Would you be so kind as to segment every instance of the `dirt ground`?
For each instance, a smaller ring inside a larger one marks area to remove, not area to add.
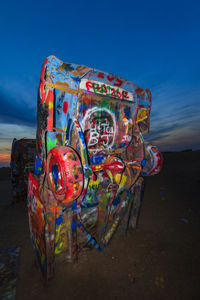
[[[187,151],[176,153],[165,153],[163,171],[158,175],[146,178],[143,205],[140,216],[138,228],[135,232],[129,231],[127,236],[121,233],[115,236],[110,245],[103,252],[99,252],[95,249],[83,252],[79,257],[79,261],[76,265],[66,264],[57,265],[55,269],[55,277],[49,286],[43,286],[40,273],[35,266],[32,245],[30,239],[26,203],[11,205],[11,191],[7,168],[0,169],[0,247],[20,246],[20,259],[17,286],[16,300],[70,299],[135,299],[139,300],[148,299],[159,300],[157,299],[184,300],[200,299],[200,199],[199,195],[200,177],[200,151]]]

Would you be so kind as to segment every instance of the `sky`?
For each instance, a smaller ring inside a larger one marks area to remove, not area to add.
[[[35,138],[36,130],[36,112],[37,96],[41,67],[46,57],[53,54],[63,61],[72,63],[81,64],[115,74],[125,78],[144,88],[150,88],[152,95],[152,103],[150,132],[144,139],[155,145],[162,151],[180,151],[186,149],[200,150],[200,1],[196,0],[138,1],[133,0],[69,1],[36,1],[22,1],[2,1],[0,15],[0,32],[1,40],[0,55],[1,59],[0,76],[0,166],[8,166],[10,159],[10,152],[13,138]]]

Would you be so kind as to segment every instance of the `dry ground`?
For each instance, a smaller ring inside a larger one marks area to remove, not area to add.
[[[199,195],[200,177],[200,151],[169,153],[164,154],[164,165],[161,174],[146,179],[146,183],[143,204],[138,229],[134,232],[130,231],[127,237],[121,233],[114,238],[109,246],[101,253],[95,250],[84,252],[80,255],[78,264],[74,265],[67,264],[57,265],[55,278],[49,287],[43,286],[40,275],[34,264],[32,246],[29,235],[26,203],[20,203],[16,205],[11,205],[11,198],[10,183],[8,179],[8,169],[0,168],[0,247],[7,247],[16,245],[21,247],[16,300],[70,299],[135,299],[139,300],[148,299],[159,300],[157,299],[183,300],[200,299],[200,199]]]

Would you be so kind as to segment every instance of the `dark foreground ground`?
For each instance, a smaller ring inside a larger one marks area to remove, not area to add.
[[[0,169],[0,247],[21,246],[16,300],[69,299],[135,299],[139,300],[148,299],[152,300],[163,299],[174,299],[183,300],[200,299],[200,199],[199,195],[200,177],[200,151],[190,152],[168,153],[164,154],[164,164],[162,173],[153,177],[146,178],[146,184],[143,203],[138,229],[134,232],[130,231],[126,237],[121,233],[115,237],[107,249],[100,253],[95,250],[84,252],[80,255],[78,264],[74,265],[67,264],[57,265],[55,278],[49,287],[44,287],[39,273],[34,264],[32,246],[29,236],[29,232],[26,203],[21,203],[11,207],[11,191],[8,179],[8,172],[5,168]]]

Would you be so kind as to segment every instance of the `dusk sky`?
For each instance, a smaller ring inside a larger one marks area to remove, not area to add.
[[[118,1],[109,0],[95,1],[23,1],[3,1],[1,5],[0,20],[1,42],[0,53],[1,57],[0,78],[0,167],[8,165],[10,158],[10,151],[13,138],[35,138],[36,128],[36,115],[37,93],[41,68],[45,58],[52,54],[65,62],[80,64],[116,74],[133,82],[143,88],[149,88],[152,93],[152,104],[150,132],[144,139],[158,146],[161,151],[177,151],[189,148],[195,150],[200,149],[200,1],[169,0],[165,1],[141,1],[130,0]]]

